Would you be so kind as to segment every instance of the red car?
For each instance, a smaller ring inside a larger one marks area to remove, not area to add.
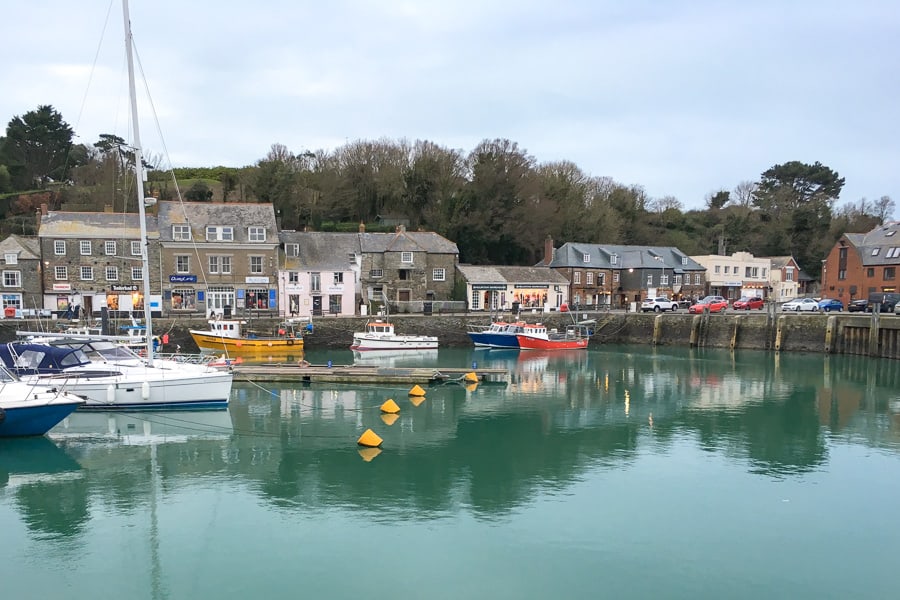
[[[689,307],[688,312],[692,314],[699,314],[706,311],[713,313],[724,312],[728,306],[728,302],[723,296],[707,296],[697,302]]]
[[[733,302],[733,308],[737,310],[748,310],[755,309],[762,310],[764,307],[764,299],[757,297],[741,297],[741,298]]]

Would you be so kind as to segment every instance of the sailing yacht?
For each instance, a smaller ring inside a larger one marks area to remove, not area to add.
[[[82,409],[174,409],[219,408],[227,406],[231,393],[233,377],[232,372],[209,367],[177,363],[162,363],[154,360],[154,354],[150,298],[150,270],[148,254],[148,238],[143,187],[144,173],[136,100],[132,34],[127,0],[122,0],[133,139],[134,162],[141,243],[140,257],[142,268],[141,288],[144,296],[145,354],[141,363],[135,366],[133,356],[120,360],[91,360],[84,346],[64,348],[50,342],[25,347],[24,343],[7,344],[4,361],[10,369],[22,375],[22,381],[38,384],[51,383],[86,399]]]

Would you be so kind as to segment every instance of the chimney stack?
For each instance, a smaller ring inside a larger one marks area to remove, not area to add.
[[[553,238],[549,235],[545,238],[544,257],[543,263],[544,262],[545,266],[549,266],[553,259],[554,251]]]

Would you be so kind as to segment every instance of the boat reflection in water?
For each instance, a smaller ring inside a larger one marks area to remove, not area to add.
[[[207,411],[192,411],[96,412],[75,412],[50,431],[49,436],[55,440],[96,442],[102,440],[107,440],[118,445],[143,445],[165,443],[178,443],[199,439],[225,439],[233,433],[233,427],[228,410],[209,410]]]
[[[353,364],[357,365],[389,367],[436,367],[438,358],[438,348],[430,349],[404,350],[371,350],[363,351],[353,350]]]

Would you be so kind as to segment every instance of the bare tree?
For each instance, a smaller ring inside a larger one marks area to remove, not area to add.
[[[895,203],[889,196],[885,195],[875,202],[874,205],[875,216],[879,217],[878,218],[881,225],[892,219],[895,207]]]
[[[757,185],[755,182],[747,181],[741,181],[734,189],[731,194],[731,202],[732,204],[746,208],[750,208],[753,203],[753,197],[757,189]]]

